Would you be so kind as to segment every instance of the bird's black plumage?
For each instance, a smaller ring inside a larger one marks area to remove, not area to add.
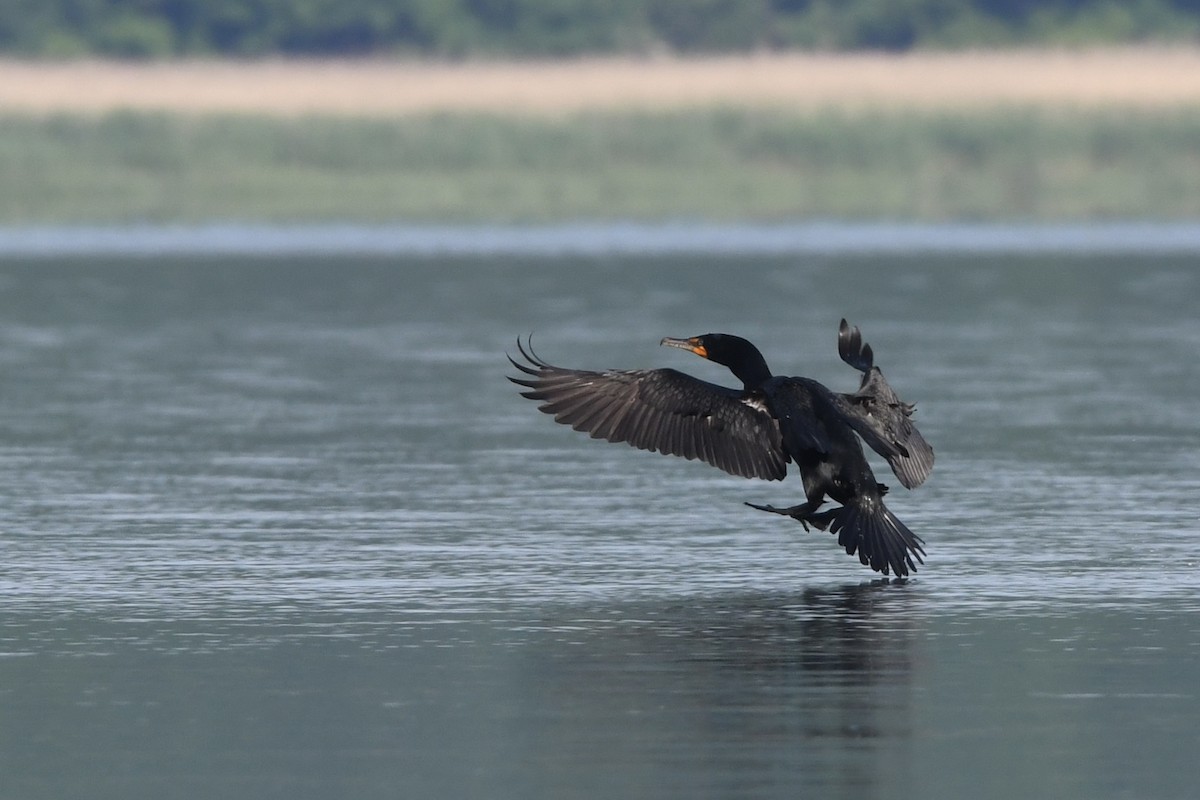
[[[518,341],[518,347],[527,364],[509,359],[526,377],[509,379],[529,389],[522,396],[543,402],[539,409],[554,416],[556,421],[610,442],[624,442],[641,449],[702,460],[729,473],[743,477],[782,480],[786,474],[786,461],[777,423],[762,403],[740,391],[703,381],[673,369],[589,371],[566,369],[550,365]]]
[[[894,473],[905,488],[912,489],[923,483],[932,470],[934,460],[933,451],[910,420],[916,406],[902,401],[887,382],[882,372],[874,363],[872,347],[864,342],[857,326],[851,326],[843,319],[840,324],[838,344],[839,354],[843,361],[863,373],[859,390],[855,393],[835,395],[839,412],[868,445],[887,460]]]
[[[808,378],[773,376],[757,348],[746,339],[726,334],[708,334],[687,339],[663,338],[662,344],[684,349],[728,367],[743,384],[739,390],[703,381],[673,369],[584,371],[555,367],[517,340],[522,360],[509,359],[522,374],[509,379],[526,389],[521,395],[540,402],[540,410],[594,438],[626,443],[642,449],[702,460],[725,471],[743,477],[782,480],[790,460],[800,469],[807,502],[787,508],[749,504],[758,509],[789,515],[802,523],[838,534],[840,543],[863,563],[884,574],[908,575],[923,558],[922,542],[888,510],[881,499],[887,488],[876,481],[857,437],[883,456],[906,488],[922,484],[933,466],[933,452],[911,422],[912,406],[901,402],[874,363],[871,347],[843,319],[839,335],[839,353],[844,361],[864,373],[858,392],[841,395]],[[826,497],[841,506],[819,512]]]

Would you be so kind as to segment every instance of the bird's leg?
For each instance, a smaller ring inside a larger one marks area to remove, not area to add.
[[[745,505],[759,510],[791,517],[801,523],[806,531],[810,531],[808,522],[812,521],[812,517],[823,501],[811,501],[785,508],[778,508],[771,505],[760,505],[746,502]]]

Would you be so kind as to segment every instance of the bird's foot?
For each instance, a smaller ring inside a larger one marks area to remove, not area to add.
[[[763,511],[791,517],[801,523],[806,532],[810,530],[809,523],[816,508],[811,502],[785,508],[778,508],[772,505],[762,505],[746,502],[745,505]]]

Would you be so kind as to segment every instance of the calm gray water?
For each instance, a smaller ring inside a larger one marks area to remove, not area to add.
[[[1193,798],[1200,741],[1200,369],[1200,270],[1194,256],[733,254],[708,257],[579,254],[337,257],[6,257],[0,265],[0,790],[2,798],[569,798],[574,797]],[[743,507],[742,501],[795,503],[799,485],[743,481],[700,465],[594,441],[551,422],[504,380],[515,336],[532,331],[544,357],[574,367],[674,366],[723,381],[722,369],[656,344],[662,336],[734,331],[757,341],[777,372],[809,375],[846,390],[858,380],[835,356],[839,317],[858,323],[939,454],[931,482],[912,493],[895,486],[888,505],[927,541],[928,562],[910,582],[880,582],[825,535]]]

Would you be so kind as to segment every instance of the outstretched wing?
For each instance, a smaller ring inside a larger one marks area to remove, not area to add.
[[[906,488],[912,489],[923,483],[931,472],[934,464],[934,452],[911,420],[916,406],[902,401],[888,383],[880,369],[874,365],[871,345],[864,343],[858,326],[851,326],[843,319],[839,327],[838,350],[843,361],[863,373],[859,390],[852,394],[835,394],[834,402],[842,416],[872,449],[887,460],[895,475]]]
[[[517,345],[525,364],[509,357],[510,361],[524,376],[508,379],[528,389],[521,396],[541,402],[539,410],[554,416],[555,421],[609,442],[624,442],[641,449],[700,460],[734,475],[781,481],[788,467],[778,425],[762,403],[741,391],[702,381],[672,369],[587,371],[559,368],[544,361],[518,340]]]

